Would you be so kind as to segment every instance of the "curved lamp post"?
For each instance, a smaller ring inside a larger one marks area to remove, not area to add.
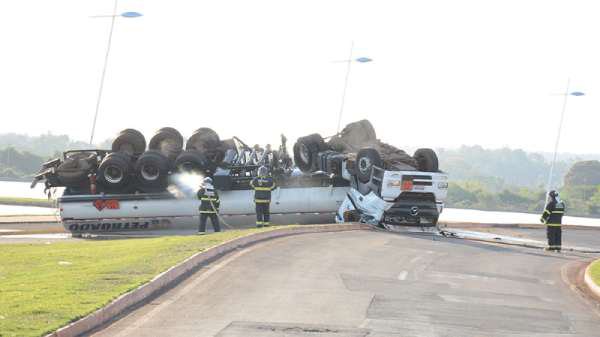
[[[553,174],[556,161],[559,144],[561,136],[562,127],[566,110],[568,98],[570,96],[575,96],[577,97],[586,95],[583,92],[577,91],[570,92],[570,79],[568,79],[566,88],[565,92],[558,95],[564,96],[562,108],[558,128],[557,135],[554,148],[553,158],[550,169],[548,180],[546,198],[546,203],[548,200],[548,194],[552,187]]]
[[[351,68],[351,64],[354,62],[365,63],[372,62],[373,60],[367,57],[360,57],[353,60],[353,50],[354,42],[352,42],[350,50],[350,54],[347,60],[337,61],[338,62],[343,62],[347,63],[347,69],[344,84],[341,103],[340,111],[339,113],[336,134],[340,132],[342,117],[345,103],[345,99],[347,88],[348,81]]]
[[[95,111],[91,133],[90,140],[90,145],[94,144],[93,143],[95,133],[95,129],[101,101],[103,91],[104,83],[108,62],[111,47],[112,39],[116,18],[120,17],[125,18],[137,18],[142,16],[142,14],[138,12],[130,11],[117,14],[118,0],[115,0],[113,10],[113,14],[108,15],[104,15],[92,16],[94,18],[101,18],[106,17],[111,18],[111,24],[107,44],[105,55],[103,68],[101,76],[98,94],[96,104]]]

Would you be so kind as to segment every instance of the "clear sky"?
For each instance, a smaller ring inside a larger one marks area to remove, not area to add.
[[[314,132],[328,135],[335,132],[346,66],[332,61],[347,59],[351,41],[355,44],[354,55],[371,57],[375,62],[352,65],[343,122],[369,117],[381,139],[400,147],[453,147],[476,144],[495,148],[504,146],[540,151],[552,151],[563,97],[551,94],[564,92],[569,76],[572,89],[587,92],[586,96],[569,98],[560,151],[599,154],[600,90],[599,1],[348,1],[223,0],[219,1],[145,0],[119,0],[119,11],[139,11],[145,15],[138,19],[117,19],[96,138],[100,141],[127,127],[138,128],[148,136],[162,126],[175,126],[186,136],[198,127],[211,126],[225,138],[237,135],[251,143],[276,143],[282,131],[291,139]],[[81,140],[89,139],[110,19],[89,17],[112,12],[113,0],[5,0],[0,2],[0,111],[3,115],[0,132],[67,134]]]

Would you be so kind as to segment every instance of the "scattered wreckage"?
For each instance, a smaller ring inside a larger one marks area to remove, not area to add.
[[[193,197],[203,176],[212,176],[221,198],[220,215],[242,218],[241,222],[253,222],[254,208],[250,183],[260,165],[268,166],[278,187],[273,193],[271,212],[283,221],[303,222],[298,216],[320,215],[319,221],[359,221],[387,226],[404,225],[434,226],[443,208],[448,186],[447,175],[439,170],[437,156],[432,149],[418,149],[412,157],[405,152],[377,139],[374,128],[368,120],[362,120],[348,125],[337,135],[327,138],[314,134],[299,138],[293,146],[293,158],[288,154],[286,138],[282,135],[280,148],[249,146],[237,137],[222,140],[214,130],[207,128],[197,129],[186,142],[180,133],[172,128],[163,128],[157,131],[148,144],[141,133],[133,129],[125,129],[117,135],[110,150],[95,149],[67,151],[62,156],[43,164],[31,186],[43,180],[47,190],[62,186],[65,190],[58,199],[60,217],[66,229],[75,234],[189,228],[198,224],[198,201]]]

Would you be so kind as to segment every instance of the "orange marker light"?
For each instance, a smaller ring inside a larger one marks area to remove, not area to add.
[[[404,191],[409,191],[413,189],[413,184],[412,180],[406,180],[402,182],[401,190]]]

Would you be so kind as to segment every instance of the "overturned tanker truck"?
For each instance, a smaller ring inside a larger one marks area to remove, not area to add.
[[[60,217],[66,229],[76,235],[90,233],[151,231],[193,228],[197,226],[199,201],[194,197],[203,176],[211,176],[221,199],[220,214],[232,225],[254,224],[253,192],[249,184],[262,164],[269,167],[277,187],[273,192],[271,208],[274,223],[311,223],[361,221],[385,226],[404,225],[435,225],[443,207],[447,189],[447,175],[439,170],[437,156],[431,149],[418,149],[412,157],[401,150],[378,140],[370,121],[364,120],[348,125],[337,135],[327,138],[314,134],[299,138],[293,147],[293,158],[288,154],[286,137],[282,134],[279,148],[249,146],[236,136],[222,141],[216,132],[208,128],[197,129],[185,143],[181,134],[174,128],[163,128],[157,131],[146,147],[144,135],[133,129],[126,129],[119,133],[113,142],[111,150],[92,149],[67,151],[59,158],[46,162],[35,177],[31,187],[43,180],[47,190],[63,187],[62,195],[57,199]]]

